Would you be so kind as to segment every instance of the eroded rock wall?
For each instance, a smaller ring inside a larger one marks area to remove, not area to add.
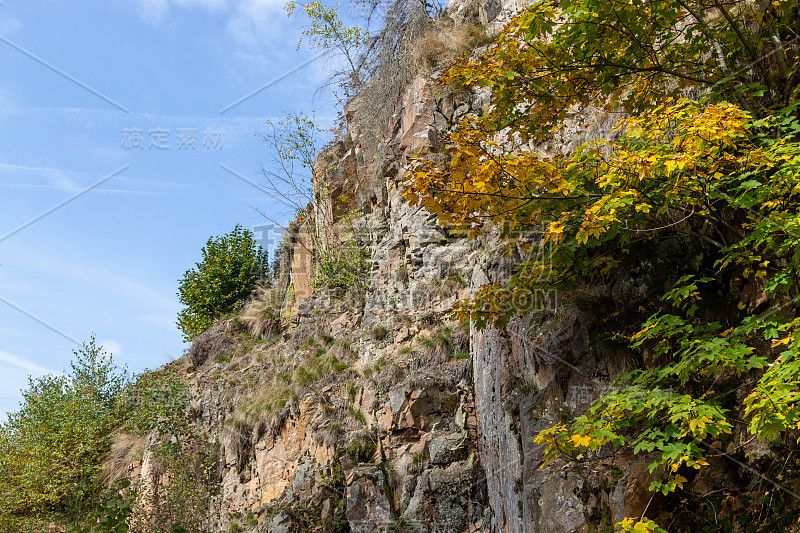
[[[451,305],[487,282],[504,282],[513,268],[513,258],[499,260],[490,237],[472,241],[452,237],[425,211],[409,205],[401,195],[411,157],[436,157],[444,136],[466,114],[483,112],[491,99],[486,88],[450,95],[433,75],[412,81],[388,129],[385,151],[366,165],[357,123],[348,124],[349,136],[320,155],[315,181],[322,199],[313,217],[324,246],[328,227],[345,211],[359,209],[355,225],[370,255],[369,288],[358,297],[335,291],[313,291],[309,284],[308,257],[297,251],[292,273],[296,300],[289,327],[276,339],[253,339],[235,323],[224,324],[197,340],[189,356],[197,398],[195,410],[208,440],[220,443],[219,492],[213,496],[210,522],[213,531],[346,531],[493,532],[516,533],[589,531],[644,509],[641,495],[649,481],[641,463],[625,457],[608,457],[619,471],[619,481],[610,486],[599,477],[558,463],[542,469],[543,450],[533,442],[539,430],[584,411],[624,368],[624,359],[606,356],[591,346],[591,324],[606,311],[600,303],[587,314],[558,300],[565,295],[542,295],[540,310],[500,331],[456,324],[446,317]],[[455,17],[498,24],[521,5],[504,1],[454,3]],[[602,135],[614,125],[600,115],[596,134]]]

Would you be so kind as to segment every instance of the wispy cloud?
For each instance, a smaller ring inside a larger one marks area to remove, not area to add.
[[[7,35],[15,33],[22,27],[22,22],[14,17],[5,16],[2,18],[0,18],[0,34]]]
[[[227,0],[173,0],[174,4],[179,6],[188,8],[197,7],[210,11],[220,10],[226,8],[228,4]]]
[[[164,328],[168,328],[170,329],[175,328],[176,320],[176,313],[165,313],[163,314],[146,314],[137,318],[136,321],[139,324]]]
[[[213,131],[224,130],[226,143],[234,135],[244,134],[248,137],[257,131],[263,130],[267,120],[279,120],[280,117],[259,115],[245,116],[221,116],[215,113],[211,115],[176,115],[132,112],[126,115],[114,111],[94,108],[60,107],[21,108],[20,112],[46,116],[51,121],[55,119],[67,123],[72,127],[79,125],[87,128],[104,127],[113,127],[120,128],[113,134],[118,136],[114,143],[121,148],[124,128],[140,128],[145,136],[151,128],[169,128],[173,134],[180,128],[195,128],[201,142],[206,128]]]
[[[0,183],[0,188],[9,189],[26,189],[63,191],[65,190],[61,187],[50,185],[43,185],[19,183]],[[146,195],[156,195],[157,193],[153,191],[141,191],[121,189],[96,188],[92,192],[117,195],[131,195],[135,196]]]
[[[105,351],[112,355],[116,358],[121,358],[124,352],[123,348],[119,342],[110,339],[108,340],[103,340],[100,344]]]
[[[35,363],[23,358],[6,352],[0,351],[0,363],[16,366],[38,376],[48,374],[59,374],[61,373],[39,365]]]
[[[129,109],[123,105],[104,94],[90,85],[89,85],[29,50],[22,46],[0,35],[0,41],[6,45],[26,56],[37,63],[78,86],[122,111],[129,114]]]
[[[167,0],[138,0],[137,9],[139,16],[147,23],[155,25],[160,23],[169,10],[169,4]]]
[[[130,165],[126,164],[115,171],[105,176],[91,185],[86,187],[32,218],[0,237],[0,242],[4,241],[43,219],[86,194],[97,188],[111,179],[128,169]]]
[[[40,185],[50,188],[60,190],[66,192],[76,192],[82,188],[78,182],[74,178],[82,177],[82,173],[73,172],[57,168],[3,163],[0,163],[0,171],[15,174],[35,174],[45,179],[48,183]]]
[[[18,115],[20,112],[20,108],[15,98],[5,89],[0,89],[0,118]]]
[[[183,8],[200,8],[209,11],[215,11],[225,9],[228,5],[227,0],[171,0],[137,0],[137,10],[140,16],[145,22],[155,25],[159,24],[169,12],[172,6]]]
[[[226,26],[226,32],[238,43],[243,46],[254,47],[279,40],[285,43],[286,33],[285,29],[287,17],[282,8],[286,4],[286,0],[244,0],[238,6]]]
[[[155,289],[150,286],[123,273],[118,273],[106,268],[91,268],[81,264],[61,262],[55,262],[45,255],[33,255],[29,254],[25,256],[15,256],[18,263],[23,261],[33,268],[52,279],[62,279],[72,287],[83,287],[87,295],[96,294],[103,294],[118,301],[127,301],[129,306],[135,302],[140,304],[143,308],[166,314],[171,314],[177,311],[177,300],[171,293]]]
[[[0,163],[0,180],[7,177],[25,178],[25,182],[0,181],[0,187],[7,189],[22,189],[51,190],[69,193],[74,193],[83,189],[82,183],[91,178],[88,174],[69,170],[31,165],[25,165],[6,163]],[[110,188],[98,187],[92,191],[105,194],[126,195],[150,195],[157,194],[152,188],[179,187],[177,183],[138,178],[120,176],[116,180],[119,184],[128,183],[135,186],[144,187],[152,190],[139,190],[119,188]],[[32,183],[31,180],[37,177],[41,179],[42,183]]]

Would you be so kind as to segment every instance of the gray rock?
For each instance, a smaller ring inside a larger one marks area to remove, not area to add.
[[[292,533],[291,525],[290,520],[290,516],[285,511],[281,511],[270,520],[269,524],[265,531],[272,533]]]
[[[443,436],[433,438],[428,445],[429,454],[431,463],[438,465],[448,464],[465,458],[467,450],[467,437],[466,433],[457,433],[449,435]]]

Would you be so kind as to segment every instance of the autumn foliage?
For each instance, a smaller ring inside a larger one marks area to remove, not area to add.
[[[92,339],[78,350],[70,371],[65,375],[57,376],[49,375],[30,381],[28,389],[24,391],[20,410],[10,414],[8,420],[0,426],[0,527],[11,532],[16,517],[66,513],[82,510],[97,492],[103,457],[110,445],[111,434],[125,419],[125,407],[119,400],[127,379],[125,372],[115,366],[110,356]]]
[[[599,461],[599,449],[610,447],[651,455],[652,492],[689,494],[686,483],[707,464],[713,446],[756,438],[791,449],[800,434],[800,277],[800,123],[798,119],[798,12],[793,2],[689,2],[575,0],[553,4],[539,1],[519,16],[499,35],[491,49],[453,65],[443,78],[450,86],[491,86],[491,107],[462,121],[450,135],[446,163],[419,160],[405,195],[412,204],[424,206],[454,231],[473,237],[498,232],[506,254],[519,260],[509,282],[485,285],[470,299],[457,305],[454,313],[478,326],[503,328],[530,308],[518,305],[545,290],[577,295],[608,291],[635,257],[652,256],[668,242],[684,250],[641,301],[618,301],[600,325],[603,339],[621,345],[638,364],[584,415],[543,430],[538,437],[549,460]],[[655,522],[635,516],[618,525],[631,532],[660,530]],[[755,287],[762,300],[756,303],[742,296],[742,286]],[[553,253],[539,253],[546,244]]]

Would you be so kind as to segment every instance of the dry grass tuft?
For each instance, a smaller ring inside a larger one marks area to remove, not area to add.
[[[234,345],[233,340],[226,334],[224,326],[213,327],[197,336],[192,343],[188,353],[188,357],[192,364],[192,367],[196,369],[205,364],[208,360],[223,356],[227,357]]]
[[[237,419],[223,426],[222,436],[221,440],[226,449],[233,452],[237,458],[238,471],[241,472],[247,464],[245,460],[250,450],[252,442],[251,436],[254,428],[243,420]]]
[[[133,465],[137,462],[142,459],[147,442],[147,437],[130,433],[123,432],[115,434],[112,438],[111,448],[104,461],[102,477],[103,481],[110,485],[128,475]]]
[[[251,300],[245,304],[240,313],[239,317],[241,322],[249,331],[254,336],[260,338],[278,333],[281,329],[282,324],[281,319],[281,310],[283,302],[282,296],[277,289],[265,288],[259,288],[260,296]]]
[[[433,21],[427,31],[419,38],[412,43],[410,54],[411,62],[416,72],[422,74],[428,74],[437,69],[442,68],[452,63],[460,56],[469,50],[475,39],[476,28],[456,24],[452,21],[447,19],[441,20]]]

